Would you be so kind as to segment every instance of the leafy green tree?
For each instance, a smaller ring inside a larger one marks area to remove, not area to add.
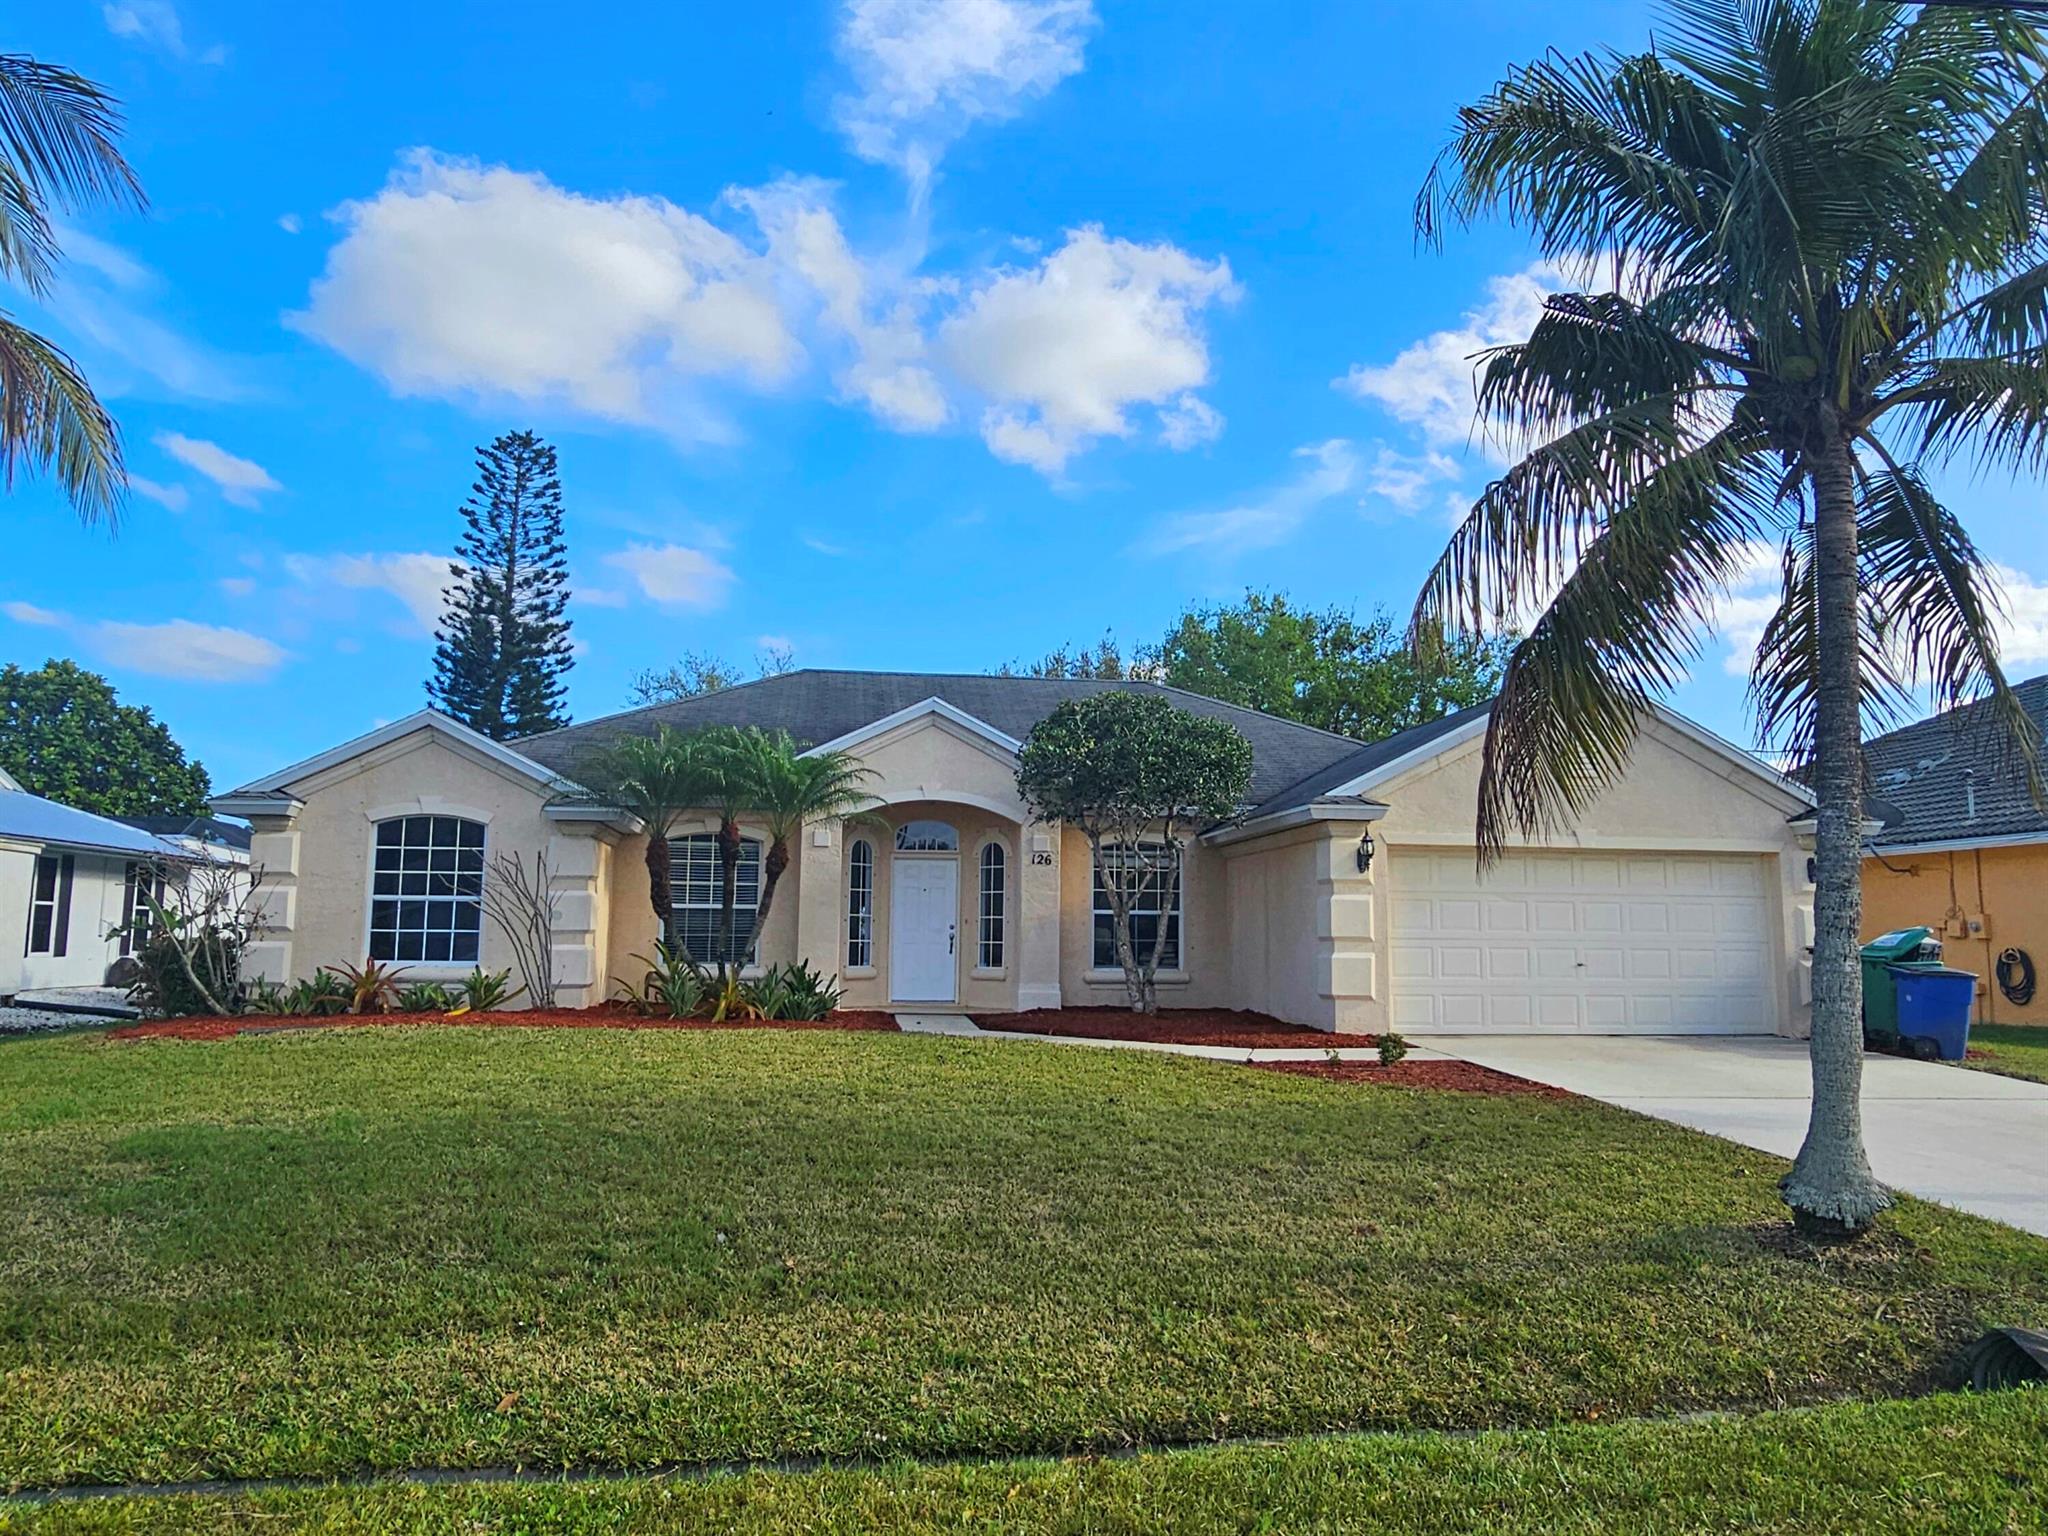
[[[1141,956],[1133,942],[1131,912],[1140,894],[1156,894],[1159,913],[1173,910],[1179,888],[1183,831],[1220,821],[1238,811],[1249,784],[1253,758],[1250,743],[1227,722],[1177,709],[1158,693],[1120,690],[1062,703],[1031,729],[1019,753],[1017,788],[1036,818],[1079,826],[1089,841],[1095,877],[1109,897],[1115,948],[1133,1011],[1148,1015],[1157,1012],[1156,973],[1169,926],[1162,916]]]
[[[1106,632],[1093,649],[1063,646],[1030,663],[1006,663],[995,669],[998,676],[1111,680],[1151,678],[1154,674],[1149,653],[1140,647],[1127,658],[1113,635]]]
[[[1488,700],[1498,689],[1506,641],[1460,634],[1433,648],[1414,647],[1392,617],[1380,612],[1364,623],[1336,607],[1317,613],[1292,606],[1283,594],[1248,591],[1241,603],[1188,609],[1151,658],[1151,676],[1162,682],[1367,742]]]
[[[561,492],[555,450],[531,431],[504,434],[477,453],[478,478],[462,510],[467,528],[451,567],[428,692],[431,700],[453,717],[497,741],[525,736],[566,725],[564,677],[572,664],[566,606],[568,593]]]
[[[1818,803],[1810,1128],[1781,1192],[1803,1230],[1840,1235],[1865,1230],[1889,1200],[1865,1159],[1860,1126],[1860,737],[1922,687],[1940,707],[1988,695],[2036,784],[2034,735],[1998,664],[1995,585],[1959,521],[1932,491],[1926,472],[1961,455],[1977,468],[2038,469],[2048,451],[2048,128],[2043,112],[2044,34],[2017,13],[1865,0],[1683,0],[1651,52],[1544,58],[1518,69],[1468,109],[1417,202],[1422,236],[1495,212],[1533,231],[1545,255],[1582,273],[1583,290],[1553,296],[1527,341],[1493,350],[1478,370],[1481,426],[1530,450],[1481,497],[1428,579],[1416,611],[1422,627],[1485,628],[1531,610],[1541,614],[1511,655],[1485,744],[1476,833],[1485,856],[1565,824],[1622,771],[1649,705],[1686,672],[1726,584],[1759,541],[1782,547],[1783,596],[1750,678],[1762,731],[1807,758]]]
[[[575,778],[585,793],[577,798],[619,808],[638,818],[646,828],[645,860],[651,905],[666,943],[673,943],[670,839],[677,821],[708,798],[711,777],[701,741],[696,736],[664,726],[649,736],[622,736],[586,752],[575,764]]]
[[[116,145],[123,124],[114,98],[78,73],[19,54],[0,54],[0,276],[39,301],[48,298],[60,252],[56,215],[101,205],[141,209],[145,202],[139,182]],[[53,473],[85,522],[116,515],[125,492],[126,478],[117,426],[68,354],[0,311],[0,483],[10,484],[17,468]]]
[[[770,644],[757,653],[755,672],[751,678],[739,667],[712,652],[685,651],[675,664],[661,669],[644,669],[631,682],[630,703],[641,707],[671,702],[739,686],[749,681],[784,675],[795,669],[793,653],[786,645]]]
[[[742,782],[748,808],[766,823],[768,842],[754,932],[764,930],[779,882],[791,860],[791,842],[808,822],[845,817],[874,802],[862,785],[876,775],[850,753],[834,751],[807,756],[787,732],[748,728],[733,745],[735,771]]]
[[[0,765],[28,792],[107,817],[204,814],[211,784],[204,768],[188,758],[166,727],[145,707],[120,704],[108,680],[67,660],[53,659],[32,672],[11,664],[0,669]]]

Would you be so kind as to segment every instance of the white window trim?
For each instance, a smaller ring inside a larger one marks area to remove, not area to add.
[[[382,823],[411,816],[443,816],[475,822],[484,828],[482,881],[487,881],[492,845],[488,813],[471,813],[442,802],[424,800],[393,807],[381,807],[367,815],[365,854],[365,893],[358,947],[361,958],[348,964],[369,963],[372,941],[378,828]],[[475,970],[484,969],[489,925],[480,882],[477,902],[479,910],[478,953],[475,962],[393,960],[377,962],[403,970],[407,979],[431,981],[465,977]]]
[[[758,906],[759,886],[757,882],[757,899],[755,925],[748,956],[738,966],[738,974],[743,978],[757,977],[765,973],[766,967],[761,963],[760,952],[763,935],[758,929]],[[756,849],[760,879],[764,880],[768,843],[765,834],[742,827],[741,838],[742,845],[752,844]],[[673,844],[695,838],[706,839],[716,845],[717,830],[714,824],[710,829],[678,830],[667,839],[671,846],[673,859]],[[672,866],[670,890],[670,914],[680,910],[709,910],[713,915],[715,924],[720,905],[716,898],[706,907],[693,904],[686,908],[676,908],[674,901],[674,879]],[[734,912],[736,928],[742,910],[736,899]],[[697,961],[699,965],[716,966],[716,960]]]
[[[1178,957],[1174,967],[1162,966],[1155,974],[1155,981],[1166,984],[1182,982],[1190,977],[1189,958],[1191,950],[1188,910],[1189,862],[1189,844],[1183,841],[1178,850],[1179,874],[1175,884],[1175,904],[1172,910],[1179,920]],[[1096,872],[1092,855],[1089,866],[1090,904],[1088,917],[1089,965],[1083,976],[1088,981],[1124,981],[1124,973],[1119,965],[1102,966],[1095,963],[1094,944],[1094,925],[1098,911],[1094,903]],[[1141,842],[1164,847],[1164,838],[1144,838]],[[1105,844],[1106,851],[1123,845]]]

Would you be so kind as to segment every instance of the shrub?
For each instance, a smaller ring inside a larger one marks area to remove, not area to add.
[[[203,930],[172,931],[167,929],[149,937],[135,956],[139,971],[128,989],[130,998],[144,1014],[156,1017],[211,1015],[223,1008],[238,1011],[245,995],[240,976],[241,943],[225,942]]]
[[[841,993],[839,987],[819,974],[806,961],[772,966],[744,989],[762,1016],[769,1020],[814,1021],[825,1019],[839,1004]]]
[[[397,1010],[407,1013],[423,1013],[446,1012],[457,1004],[457,995],[444,985],[433,982],[414,982],[397,989],[395,999]]]
[[[346,1012],[356,1015],[387,1012],[397,996],[397,978],[405,972],[374,960],[367,960],[361,967],[346,965],[322,969],[318,974],[332,974],[348,998]]]
[[[620,981],[622,998],[640,1014],[681,1019],[697,1016],[704,1009],[712,987],[706,972],[680,946],[658,943],[655,957],[633,956],[646,968],[639,986]]]
[[[1382,1034],[1378,1041],[1378,1053],[1380,1062],[1384,1066],[1391,1067],[1403,1059],[1410,1049],[1409,1042],[1399,1035],[1390,1031]]]
[[[521,995],[525,989],[511,985],[510,971],[487,972],[478,966],[459,983],[462,1011],[487,1011],[511,1002]]]

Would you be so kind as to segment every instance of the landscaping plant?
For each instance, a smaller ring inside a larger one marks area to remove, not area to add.
[[[875,802],[861,785],[876,775],[849,752],[835,751],[806,755],[786,731],[769,732],[752,728],[737,733],[730,746],[730,763],[748,809],[766,823],[767,846],[753,932],[763,932],[779,883],[791,859],[790,844],[808,821],[842,819]]]
[[[1410,1044],[1404,1037],[1389,1031],[1379,1035],[1377,1046],[1378,1059],[1383,1067],[1391,1067],[1403,1060],[1410,1050]]]
[[[457,997],[439,982],[414,982],[398,988],[394,1002],[398,1011],[406,1013],[427,1013],[444,1012],[456,1005]]]
[[[1253,751],[1244,736],[1225,721],[1175,708],[1160,694],[1116,691],[1063,702],[1032,728],[1019,753],[1016,785],[1037,819],[1077,826],[1089,840],[1095,881],[1107,892],[1113,919],[1114,946],[1133,1012],[1157,1012],[1155,979],[1180,884],[1181,834],[1238,813],[1250,781]],[[1159,915],[1142,954],[1133,939],[1131,910],[1141,895],[1152,897]]]
[[[1422,238],[1494,213],[1528,230],[1573,291],[1553,294],[1527,340],[1483,353],[1477,379],[1478,430],[1521,458],[1481,496],[1426,582],[1414,616],[1416,639],[1527,626],[1511,654],[1485,737],[1476,827],[1482,859],[1564,827],[1622,773],[1652,704],[1685,677],[1727,585],[1761,544],[1780,556],[1783,592],[1757,650],[1749,682],[1762,736],[1787,750],[1817,795],[1811,1123],[1782,1195],[1803,1231],[1843,1235],[1867,1229],[1889,1198],[1868,1167],[1860,1126],[1861,738],[1904,708],[1989,698],[2018,765],[2038,790],[2035,735],[2002,675],[1994,577],[1929,475],[1960,460],[1974,470],[2037,470],[2048,450],[2048,124],[2042,108],[2048,36],[2015,8],[1857,0],[1679,0],[1649,51],[1536,59],[1467,108],[1416,204]]]
[[[661,725],[651,736],[624,736],[586,753],[576,765],[576,778],[583,789],[576,799],[594,801],[630,814],[642,823],[646,833],[644,849],[650,901],[665,945],[674,943],[669,837],[682,816],[708,799],[711,778],[702,738]]]
[[[138,897],[143,909],[127,926],[112,931],[138,941],[133,952],[138,974],[127,990],[131,999],[145,1015],[156,1017],[235,1014],[244,1007],[245,987],[241,973],[243,954],[257,927],[255,897],[261,872],[200,862],[172,866],[161,898],[138,884]]]
[[[697,1017],[704,1008],[712,987],[705,972],[679,945],[658,944],[653,959],[640,954],[633,957],[645,967],[639,986],[620,981],[623,997],[636,1011],[649,1016],[665,1016],[678,1019]]]
[[[356,1015],[388,1012],[397,996],[397,978],[405,974],[405,968],[395,968],[382,962],[367,960],[362,966],[342,965],[321,970],[333,976],[347,995],[346,1012]]]
[[[512,1002],[522,995],[524,989],[512,986],[509,971],[487,972],[477,966],[457,984],[460,996],[459,1008],[463,1011],[485,1012]]]

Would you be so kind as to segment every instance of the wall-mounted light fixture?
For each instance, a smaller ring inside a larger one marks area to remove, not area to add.
[[[1376,845],[1369,828],[1360,838],[1356,851],[1357,870],[1361,873],[1369,872],[1376,849]]]

